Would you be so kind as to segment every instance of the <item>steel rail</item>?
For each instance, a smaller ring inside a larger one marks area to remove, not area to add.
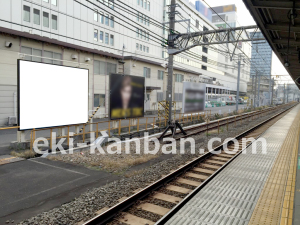
[[[146,187],[140,191],[136,193],[112,207],[107,210],[82,224],[85,225],[100,225],[105,224],[110,221],[119,213],[127,209],[133,205],[138,201],[148,196],[155,191],[175,179],[200,163],[204,161],[213,155],[212,152],[222,150],[224,146],[233,143],[233,140],[241,138],[260,127],[266,123],[287,111],[296,106],[296,104],[287,108],[255,126],[240,134],[230,140],[229,141],[218,146],[211,152],[208,152],[194,160],[188,163],[164,177]],[[186,197],[168,213],[159,220],[156,224],[160,225],[164,224],[188,201],[206,185],[210,181],[241,153],[241,150],[240,152],[213,174],[205,180],[205,181]],[[247,146],[251,145],[252,143],[248,145]]]

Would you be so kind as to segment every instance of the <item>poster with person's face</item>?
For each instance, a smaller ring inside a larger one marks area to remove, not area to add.
[[[110,119],[122,119],[129,118],[144,117],[144,96],[145,88],[144,84],[145,82],[145,78],[136,76],[117,74],[111,74],[110,77]]]

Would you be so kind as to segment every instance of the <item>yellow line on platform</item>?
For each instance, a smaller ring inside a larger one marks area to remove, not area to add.
[[[293,122],[283,143],[267,180],[262,191],[249,223],[249,225],[273,225],[277,224],[284,225],[292,225],[294,199],[296,175],[298,146],[300,131],[300,113],[299,111]]]

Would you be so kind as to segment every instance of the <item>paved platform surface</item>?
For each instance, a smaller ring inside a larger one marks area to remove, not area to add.
[[[42,212],[47,211],[62,204],[70,201],[89,189],[101,186],[120,178],[109,173],[91,170],[83,167],[49,160],[42,158],[38,158],[36,159],[26,160],[15,163],[6,164],[0,166],[0,224],[4,224],[8,220],[14,220],[15,224],[22,220],[36,215]]]
[[[300,217],[293,212],[297,162],[297,158],[299,143],[300,113],[300,104],[271,127],[261,136],[267,140],[267,154],[263,154],[262,142],[257,141],[251,146],[247,148],[246,154],[242,154],[223,170],[176,214],[166,224],[191,225],[197,224],[206,225],[246,225],[251,224],[259,225],[292,224],[292,220]],[[257,154],[251,154],[255,143]],[[293,224],[300,224],[298,221]],[[299,206],[296,205],[297,210]]]

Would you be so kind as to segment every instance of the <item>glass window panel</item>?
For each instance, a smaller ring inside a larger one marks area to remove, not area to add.
[[[100,73],[100,62],[96,60],[94,60],[94,74],[99,75]]]
[[[62,64],[61,58],[62,60],[62,54],[58,53],[53,53],[53,59],[59,59],[57,60],[53,60],[53,64],[60,65]]]
[[[99,36],[99,42],[103,43],[103,40],[104,36],[103,38],[104,34],[103,31],[100,31]]]
[[[33,17],[34,21],[33,20],[34,24],[39,25],[40,25],[40,11],[38,9],[34,9],[33,11],[34,15],[34,19]]]
[[[57,30],[57,16],[56,15],[52,15],[52,29]]]
[[[23,7],[23,20],[27,22],[30,22],[30,7],[29,7],[25,5]]]
[[[107,75],[106,71],[106,67],[107,67],[105,62],[101,62],[100,60],[100,74],[105,75]]]
[[[109,44],[109,34],[107,33],[105,33],[105,44]]]
[[[52,57],[53,59],[53,52],[48,51],[44,51],[44,58],[45,56],[44,61],[45,63],[49,63],[52,64],[53,62]],[[47,59],[50,58],[52,59]]]
[[[98,94],[94,94],[94,107],[98,107],[100,104],[100,95]]]
[[[106,15],[105,18],[105,25],[109,26],[109,15]]]
[[[42,57],[41,59],[42,55],[42,50],[34,49],[32,49],[32,55],[35,55],[32,57],[32,61],[38,62],[42,62]],[[35,56],[40,56],[38,57],[33,57]]]
[[[136,43],[136,50],[139,50],[139,45],[140,44]]]
[[[110,21],[110,25],[113,29],[114,27],[114,17],[112,15]]]
[[[43,12],[43,26],[45,27],[49,27],[49,13],[45,12]]]
[[[21,53],[29,55],[32,55],[32,49],[27,47],[23,47],[22,45],[21,49]],[[31,61],[32,60],[31,56],[25,56],[25,60],[30,60]]]
[[[98,41],[98,30],[96,29],[94,29],[94,40],[97,41]]]
[[[113,46],[114,46],[114,35],[110,35],[110,45]]]
[[[97,21],[98,23],[98,12],[96,11],[94,11],[94,21]]]
[[[51,0],[51,4],[57,6],[57,0]]]

